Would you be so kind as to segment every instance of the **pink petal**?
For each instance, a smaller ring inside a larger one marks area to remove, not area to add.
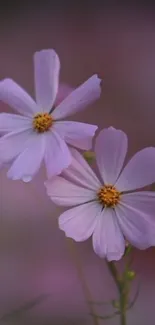
[[[69,85],[64,83],[60,83],[59,86],[56,98],[54,105],[56,106],[60,104],[70,93],[74,90],[73,87],[69,86]]]
[[[96,199],[96,195],[94,191],[87,189],[81,187],[73,184],[67,180],[59,176],[58,176],[50,180],[45,182],[46,190],[47,188],[47,193],[55,204],[63,206],[73,206],[79,204],[85,203]]]
[[[93,202],[89,202],[91,203],[84,204],[66,211],[59,217],[59,225],[60,229],[64,231],[66,236],[72,238],[76,241],[83,241],[88,239],[92,234],[95,228],[98,216],[101,212],[102,206],[97,203]]]
[[[64,100],[59,104],[53,112],[52,114],[54,118],[54,119],[58,120],[80,111],[84,109],[87,106],[99,98],[101,93],[101,86],[100,88],[101,79],[99,79],[97,75],[94,75],[90,78],[84,83],[76,89]]]
[[[122,195],[122,199],[124,206],[128,205],[133,212],[133,217],[131,214],[131,221],[134,217],[135,210],[138,216],[137,217],[138,226],[140,229],[140,225],[143,224],[145,233],[144,238],[146,234],[149,242],[148,247],[153,245],[154,247],[155,243],[155,196],[155,192],[143,191],[140,192],[138,192],[126,194]]]
[[[47,174],[48,178],[58,175],[66,168],[70,165],[71,161],[71,155],[69,150],[66,144],[63,139],[61,139],[57,133],[52,130],[52,132],[48,132],[46,135],[46,144],[45,159],[45,163],[47,171]]]
[[[48,50],[43,50],[35,53],[34,56],[35,81],[36,96],[36,100],[41,110],[49,112],[53,105],[57,95],[59,78],[60,64],[59,58],[57,54],[54,50],[50,49]]]
[[[57,122],[53,125],[56,130],[64,139],[67,143],[75,147],[77,147],[84,150],[88,150],[91,149],[92,145],[92,139],[98,127],[97,126],[84,123],[75,122],[69,121],[60,121],[62,122]]]
[[[0,82],[0,100],[7,104],[11,107],[13,108],[23,115],[31,117],[34,114],[38,111],[38,108],[36,104],[32,98],[26,93],[24,89],[23,89],[16,83],[13,80],[9,79],[4,79],[4,80]]]
[[[95,191],[96,192],[99,190],[102,185],[101,184],[97,177],[86,161],[83,157],[76,149],[70,148],[70,149],[72,156],[72,162],[70,166],[63,171],[62,175],[66,178],[75,183],[83,187],[85,187]]]
[[[6,133],[4,132],[10,132],[17,131],[19,129],[27,129],[32,128],[32,119],[31,119],[27,117],[22,116],[14,114],[4,113],[0,113],[0,132]]]
[[[17,156],[22,151],[26,148],[27,144],[31,138],[33,134],[33,131],[30,129],[25,130],[21,129],[17,132],[12,132],[8,134],[7,134],[0,138],[0,164],[3,163],[7,163],[9,162]]]
[[[140,151],[134,155],[122,172],[117,182],[116,183],[116,187],[121,191],[126,191],[138,189],[146,186],[155,182],[155,148],[151,147],[150,148],[146,148]]]
[[[12,165],[7,174],[8,178],[10,178],[14,180],[18,180],[20,179],[28,181],[30,181],[37,172],[39,169],[44,156],[45,146],[45,139],[44,135],[40,135],[34,133],[32,137],[24,151],[19,155]]]
[[[125,133],[112,127],[111,127],[107,129],[103,129],[99,134],[96,140],[95,148],[96,158],[99,170],[103,180],[105,184],[111,184],[113,185],[116,181],[121,171],[127,151],[127,137]]]
[[[108,209],[104,209],[99,218],[94,232],[93,235],[93,246],[94,250],[98,256],[99,255],[102,258],[107,258],[108,261],[117,260],[121,259],[124,253],[125,247],[125,242],[121,231],[119,226],[115,212],[113,209],[107,208]]]
[[[136,192],[138,193],[123,194],[120,203],[116,208],[116,212],[119,223],[123,233],[127,240],[134,246],[140,249],[145,249],[155,244],[155,218],[154,214],[155,208],[155,193],[149,192]]]
[[[143,218],[145,213],[147,215],[146,220],[152,222],[150,221],[155,222],[155,192],[147,191],[142,191],[138,192],[135,192],[121,195],[121,201],[124,205],[126,204],[133,208],[137,210],[141,213],[143,213]]]

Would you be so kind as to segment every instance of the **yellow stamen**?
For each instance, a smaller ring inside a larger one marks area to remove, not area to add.
[[[120,200],[120,196],[121,194],[114,186],[110,185],[106,185],[104,186],[99,190],[98,194],[98,198],[100,202],[101,203],[106,207],[110,207],[112,208],[116,206]]]
[[[35,115],[33,121],[33,125],[34,131],[35,129],[38,133],[42,133],[48,131],[51,126],[52,126],[53,120],[52,116],[50,114],[46,113],[39,113]]]

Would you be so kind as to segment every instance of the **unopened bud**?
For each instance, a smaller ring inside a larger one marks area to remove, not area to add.
[[[134,271],[128,271],[127,273],[127,277],[129,280],[133,280],[134,279],[136,274],[135,273]]]
[[[88,163],[92,163],[93,161],[94,159],[95,161],[95,153],[91,151],[87,151],[83,153],[84,158],[86,159]]]

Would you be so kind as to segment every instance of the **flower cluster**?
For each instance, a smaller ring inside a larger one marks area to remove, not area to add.
[[[65,233],[67,237],[71,237],[76,241],[83,241],[92,236],[93,247],[96,254],[110,261],[119,259],[124,255],[126,241],[140,249],[145,249],[155,244],[155,192],[146,191],[145,187],[155,182],[155,148],[151,147],[143,149],[134,155],[124,168],[124,163],[127,152],[128,141],[125,133],[112,127],[101,130],[95,140],[95,146],[94,150],[96,162],[100,176],[97,177],[84,157],[77,149],[88,150],[92,149],[92,141],[98,126],[84,123],[64,120],[69,116],[84,109],[100,97],[101,91],[101,79],[96,75],[92,76],[75,90],[65,89],[69,96],[59,95],[59,79],[60,63],[59,58],[54,50],[43,50],[34,54],[34,67],[36,102],[24,90],[11,79],[5,79],[0,82],[0,100],[4,102],[16,110],[18,114],[0,113],[0,131],[2,135],[0,139],[0,166],[10,164],[7,174],[8,178],[29,182],[37,173],[42,163],[46,163],[47,179],[45,183],[48,194],[53,202],[59,205],[72,208],[62,213],[59,218],[59,226]]]

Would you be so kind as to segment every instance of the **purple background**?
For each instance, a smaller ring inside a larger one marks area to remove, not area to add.
[[[1,9],[0,34],[0,78],[10,77],[34,95],[33,80],[33,65],[32,56],[35,51],[46,48],[54,48],[60,56],[62,66],[61,73],[61,81],[76,87],[94,73],[98,73],[100,77],[105,79],[101,99],[86,111],[76,115],[76,120],[98,124],[100,128],[112,125],[125,131],[129,137],[129,155],[146,146],[155,145],[155,31],[154,12],[153,8],[136,8],[93,5],[90,1],[84,6],[77,4],[66,4],[31,5],[21,2],[20,6],[16,2],[11,7]],[[74,325],[93,325],[92,319],[88,316],[89,310],[86,304],[82,288],[69,247],[63,233],[58,229],[57,220],[61,210],[54,206],[46,195],[43,185],[45,174],[43,167],[32,184],[11,181],[6,179],[6,170],[0,171],[0,214],[1,218],[0,237],[0,317],[41,296],[34,305],[25,308],[22,313],[11,315],[3,319],[1,324]],[[155,250],[151,249],[145,252],[135,252],[134,268],[138,275],[132,290],[134,295],[137,283],[141,279],[141,289],[139,298],[134,308],[128,314],[128,325],[153,325],[155,321]],[[107,271],[104,261],[98,258],[92,251],[91,241],[75,244],[83,266],[85,276],[94,300],[108,300],[116,297],[115,287]],[[119,325],[119,318],[111,320],[101,321],[100,324]],[[96,310],[101,314],[108,313],[110,309],[105,305]],[[10,108],[0,102],[0,110],[10,112]]]

